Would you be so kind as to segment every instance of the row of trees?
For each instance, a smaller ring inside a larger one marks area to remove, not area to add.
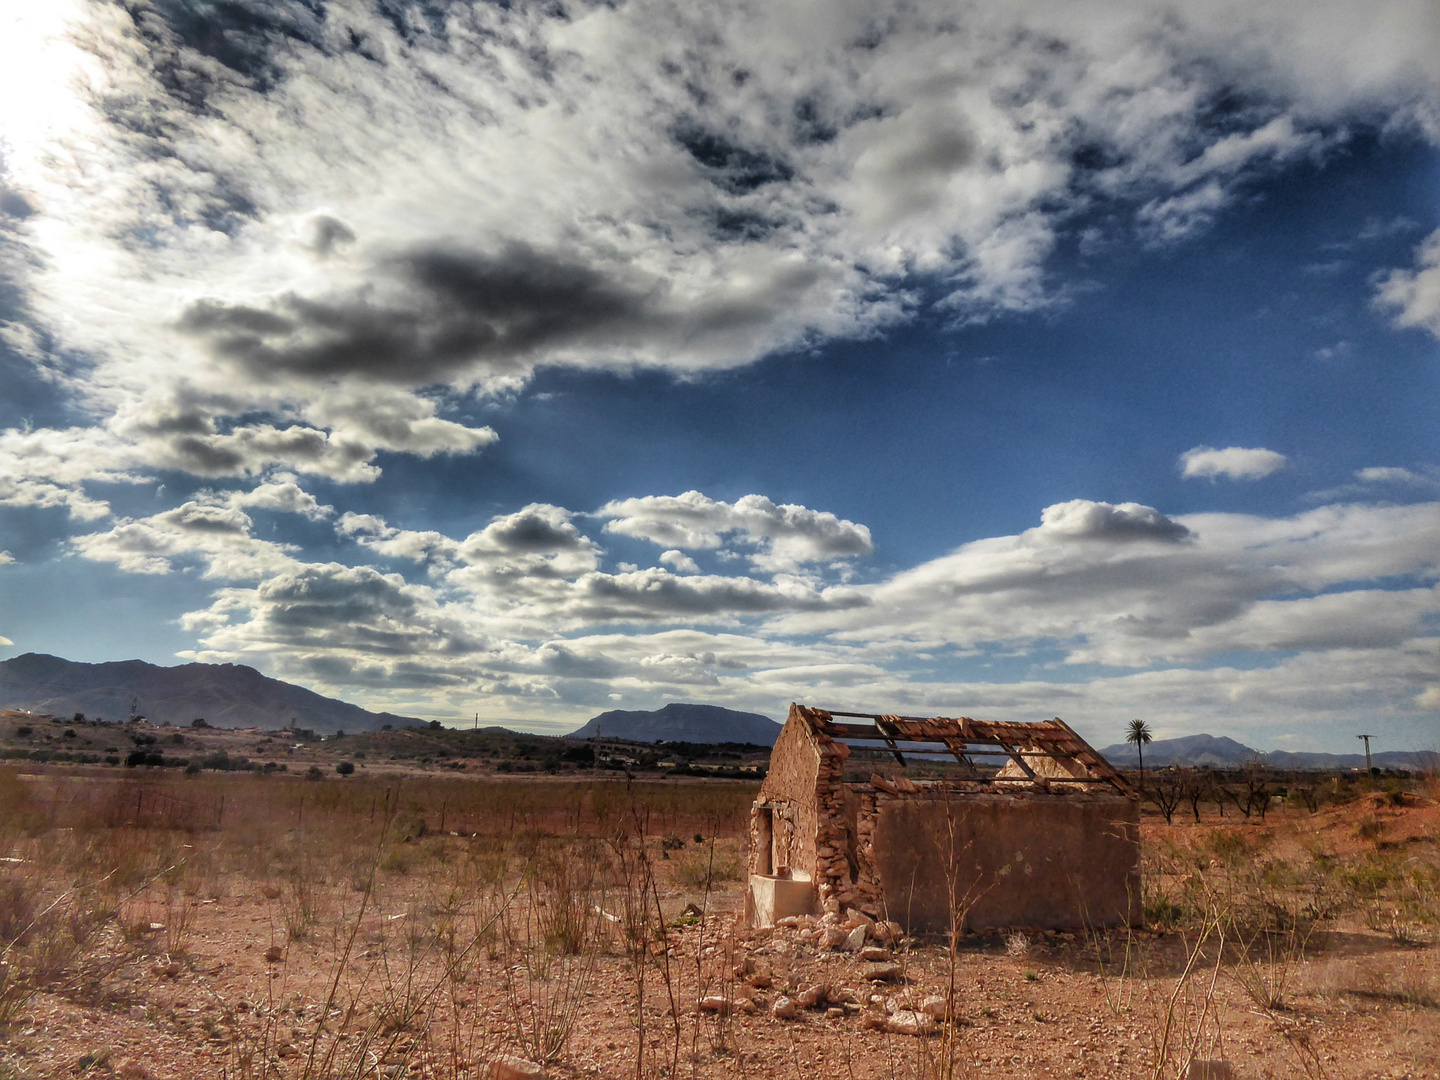
[[[1153,803],[1169,824],[1178,810],[1187,805],[1198,823],[1202,803],[1210,803],[1221,817],[1228,806],[1233,806],[1245,819],[1257,814],[1263,819],[1274,797],[1296,799],[1313,813],[1326,803],[1344,799],[1350,786],[1337,776],[1315,773],[1278,771],[1257,762],[1235,769],[1222,770],[1205,768],[1171,767],[1147,776],[1143,762],[1143,750],[1152,740],[1152,733],[1144,720],[1134,719],[1127,726],[1126,741],[1136,747],[1139,764],[1139,786],[1142,797]]]
[[[1294,781],[1258,764],[1236,770],[1222,771],[1182,767],[1166,769],[1141,780],[1141,794],[1158,808],[1168,824],[1182,807],[1187,806],[1197,822],[1201,820],[1201,805],[1209,802],[1222,818],[1228,806],[1233,806],[1245,819],[1257,814],[1262,820],[1275,796],[1299,797],[1313,813],[1324,802],[1323,783],[1319,781]]]

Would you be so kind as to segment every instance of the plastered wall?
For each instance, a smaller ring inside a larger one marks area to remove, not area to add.
[[[1007,794],[970,794],[948,798],[879,798],[872,834],[872,858],[888,915],[912,931],[941,931],[949,929],[952,899],[967,929],[1020,926],[1052,929],[1138,925],[1141,907],[1138,803],[1121,797]]]

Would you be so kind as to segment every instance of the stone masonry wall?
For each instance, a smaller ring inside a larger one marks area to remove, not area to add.
[[[850,748],[814,731],[801,707],[794,706],[772,752],[770,766],[751,816],[749,873],[769,872],[813,881],[816,901],[824,913],[855,908],[874,918],[894,919],[914,930],[948,930],[951,899],[960,901],[967,927],[1018,926],[1055,927],[1127,925],[1138,921],[1140,904],[1138,804],[1118,794],[1006,790],[944,791],[909,784],[846,784],[842,781]],[[775,855],[767,868],[763,848],[768,841]]]

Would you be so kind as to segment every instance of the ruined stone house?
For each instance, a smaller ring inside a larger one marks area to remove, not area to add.
[[[1139,796],[1103,758],[1061,720],[1021,723],[832,712],[792,704],[751,817],[747,916],[762,927],[785,915],[858,909],[871,917],[893,919],[910,931],[949,930],[953,912],[964,928],[1029,927],[1048,929],[1134,925],[1140,920]],[[906,769],[917,762],[931,762],[931,778],[911,779]]]

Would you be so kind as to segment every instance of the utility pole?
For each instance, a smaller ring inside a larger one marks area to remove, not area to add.
[[[1367,773],[1372,772],[1370,740],[1373,736],[1366,734],[1356,736],[1365,743],[1366,768]]]
[[[475,717],[473,730],[478,730],[478,712],[476,712]]]

